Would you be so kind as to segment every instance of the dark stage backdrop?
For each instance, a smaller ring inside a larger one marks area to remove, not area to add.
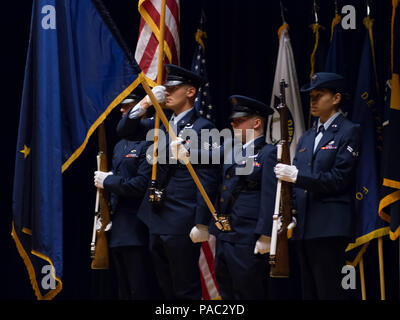
[[[208,35],[206,49],[212,98],[216,113],[217,126],[222,129],[228,125],[226,120],[230,110],[227,98],[232,94],[244,94],[269,103],[277,56],[278,46],[277,32],[282,22],[278,0],[265,1],[261,0],[205,0],[201,1],[181,0],[181,66],[190,68],[195,46],[194,38],[202,7],[207,17],[206,31]],[[11,206],[15,151],[26,54],[28,42],[32,1],[7,1],[2,3],[1,18],[1,96],[2,100],[1,117],[1,147],[2,169],[0,173],[0,195],[2,219],[0,226],[0,246],[2,257],[0,267],[0,299],[35,299],[26,269],[11,237]],[[56,299],[116,299],[115,279],[112,271],[94,271],[90,270],[89,246],[91,237],[95,194],[93,183],[93,172],[96,166],[97,136],[93,135],[83,155],[64,173],[64,266],[63,289]],[[299,84],[307,83],[310,70],[310,55],[315,42],[310,26],[313,22],[312,0],[285,0],[286,19],[290,27],[290,36],[296,62]],[[379,80],[381,89],[389,76],[391,0],[373,1],[370,14],[375,20],[374,30],[376,55]],[[355,5],[357,24],[355,30],[344,31],[346,62],[350,87],[354,87],[357,77],[360,52],[365,28],[361,22],[366,13],[365,1],[338,0],[339,11],[346,4]],[[106,0],[105,3],[130,48],[134,52],[138,35],[139,17],[136,0]],[[386,287],[387,299],[398,299],[398,243],[385,239],[384,244]],[[329,43],[331,21],[334,15],[334,1],[320,0],[319,22],[326,28],[321,33],[319,53],[316,64],[316,71],[322,70]],[[366,281],[368,299],[379,299],[379,279],[376,241],[372,242],[365,255]],[[299,299],[300,295],[296,262],[292,258],[292,280],[278,282],[280,298]],[[114,129],[121,114],[115,109],[106,121],[109,154],[117,140]],[[357,278],[357,289],[348,294],[351,299],[360,299],[360,282]],[[302,97],[306,117],[308,103],[306,97]]]

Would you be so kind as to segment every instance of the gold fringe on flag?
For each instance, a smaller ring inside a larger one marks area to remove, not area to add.
[[[195,39],[197,43],[200,43],[198,44],[202,47],[203,53],[205,50],[205,46],[203,40],[203,38],[207,39],[207,35],[206,32],[199,29],[198,29],[195,35]]]
[[[375,55],[374,44],[372,27],[373,27],[374,20],[368,16],[363,19],[363,23],[367,30],[368,30],[369,34],[370,41],[371,45],[372,56],[374,72],[375,73],[376,87],[379,93],[379,86],[377,72],[376,66]]]
[[[282,31],[286,29],[289,30],[289,25],[287,23],[283,23],[279,29],[278,30],[278,38],[280,41],[281,33],[284,32]]]
[[[314,46],[310,59],[311,69],[309,77],[311,78],[315,72],[315,57],[319,42],[319,30],[320,28],[324,29],[325,28],[318,23],[315,23],[310,26],[311,27],[313,32],[315,35],[315,42]]]
[[[330,42],[332,42],[333,35],[335,26],[339,24],[341,21],[341,16],[337,13],[336,13],[334,18],[332,19],[331,28],[331,33]]]

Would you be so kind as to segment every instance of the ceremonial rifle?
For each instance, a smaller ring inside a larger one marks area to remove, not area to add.
[[[285,278],[289,277],[289,263],[288,240],[288,234],[295,225],[292,221],[292,216],[291,193],[292,192],[291,183],[284,181],[278,180],[275,204],[275,209],[273,217],[273,225],[271,239],[270,253],[269,262],[271,266],[270,271],[270,276],[274,278]],[[283,79],[280,83],[280,103],[277,109],[280,115],[281,140],[277,146],[277,159],[279,163],[290,165],[290,149],[288,125],[289,113],[286,103],[285,92],[285,88],[288,86]]]
[[[109,257],[107,237],[106,233],[108,225],[110,224],[109,197],[109,193],[103,189],[99,188],[98,187],[96,197],[96,203],[94,223],[91,247],[91,256],[92,260],[91,269],[108,269],[109,265]],[[105,128],[104,123],[101,123],[98,128],[99,152],[97,156],[98,171],[108,172]]]

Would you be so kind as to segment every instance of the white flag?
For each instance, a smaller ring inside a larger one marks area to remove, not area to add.
[[[298,141],[305,129],[303,114],[294,59],[287,26],[284,26],[280,34],[280,42],[278,55],[270,106],[275,112],[268,118],[267,133],[267,142],[275,144],[280,141],[280,118],[279,114],[275,109],[279,102],[280,90],[280,81],[284,79],[288,86],[285,91],[286,95],[286,103],[289,110],[289,121],[288,119],[290,150],[291,162],[294,157]]]

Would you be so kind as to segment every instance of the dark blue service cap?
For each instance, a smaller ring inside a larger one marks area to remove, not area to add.
[[[345,89],[345,81],[344,77],[340,75],[335,73],[325,72],[320,72],[314,74],[311,78],[309,83],[302,86],[300,92],[306,92],[310,91],[314,89],[324,89],[324,88],[333,90],[339,92],[343,92]]]
[[[195,73],[176,65],[171,64],[167,64],[165,67],[167,72],[166,83],[165,81],[164,86],[168,87],[169,86],[175,86],[181,84],[189,84],[197,88],[198,88],[205,83],[204,79]]]
[[[125,98],[121,103],[122,104],[126,104],[131,103],[136,101],[138,102],[143,99],[146,95],[146,93],[142,85],[140,84],[129,94]]]
[[[232,112],[229,118],[230,119],[241,117],[249,115],[258,115],[266,118],[269,115],[273,113],[273,110],[263,103],[259,101],[245,96],[239,95],[233,95],[229,97],[229,100],[232,105]]]

